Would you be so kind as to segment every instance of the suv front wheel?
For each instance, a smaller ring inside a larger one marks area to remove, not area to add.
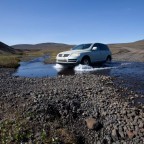
[[[81,62],[81,64],[86,65],[90,65],[91,64],[90,59],[89,57],[84,57]]]

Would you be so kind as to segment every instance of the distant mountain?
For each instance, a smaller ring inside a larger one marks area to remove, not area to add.
[[[67,49],[68,48],[69,49],[73,47],[73,45],[64,44],[60,43],[41,43],[37,44],[21,44],[13,45],[11,46],[15,49],[18,49],[25,50],[23,49],[32,50],[34,49],[35,50],[50,49]]]
[[[144,38],[143,40],[135,41],[134,43],[144,44]]]
[[[118,60],[133,61],[140,61],[144,62],[144,40],[141,40],[137,41],[128,43],[124,43],[108,44],[112,52],[113,58],[114,59]],[[39,44],[33,44],[35,45],[29,44],[21,44],[10,46],[12,47],[16,50],[20,49],[20,50],[24,51],[26,50],[31,51],[35,50],[42,51],[48,50],[49,51],[54,50],[63,51],[68,50],[73,47],[75,46],[73,45],[71,45],[59,43],[41,43]],[[9,51],[11,50],[6,49]]]
[[[34,49],[39,49],[37,50],[46,49],[55,49],[59,48],[59,49],[63,48],[63,49],[67,48],[71,48],[75,45],[71,45],[59,43],[41,43],[37,44],[20,44],[10,46],[13,47],[15,49],[22,49],[20,50],[27,49],[31,50]],[[137,48],[143,49],[144,47],[144,40],[140,40],[138,41],[137,41],[129,43],[123,43],[111,44],[107,44],[112,48],[121,48],[125,47],[134,48],[139,49]]]
[[[141,41],[137,41],[131,44],[134,44],[134,46],[140,47],[144,49],[144,40],[139,40]]]
[[[18,51],[13,48],[9,46],[2,42],[0,42],[0,54],[13,54],[18,53],[16,52]]]

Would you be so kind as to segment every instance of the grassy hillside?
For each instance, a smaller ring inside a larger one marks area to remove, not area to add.
[[[16,50],[13,48],[1,42],[0,43],[0,67],[4,67],[15,68],[19,66],[19,64],[20,58],[19,60],[21,53],[22,55],[22,51],[20,50]]]
[[[16,50],[9,46],[1,42],[0,43],[0,54],[15,54],[17,50]]]
[[[37,44],[33,44],[35,45],[29,44],[23,44],[13,45],[12,47],[15,49],[19,49],[23,50],[21,49],[26,50],[26,49],[29,50],[47,50],[45,49],[49,50],[47,49],[52,50],[57,49],[61,49],[61,50],[73,47],[73,45],[64,44],[60,43],[41,43]]]
[[[68,50],[72,47],[74,46],[65,44],[51,43],[45,43],[33,45],[27,44],[23,44],[11,46],[11,47],[1,42],[0,45],[0,67],[17,67],[20,60],[25,61],[32,59],[36,57],[37,57],[48,54],[49,56],[50,54],[50,59],[48,59],[44,62],[49,63],[53,63],[55,62],[55,58],[58,53],[62,51]]]
[[[114,59],[118,60],[133,61],[137,61],[144,62],[144,40],[140,40],[142,41],[138,41],[130,43],[113,44],[109,44],[109,46],[112,52],[113,56]]]
[[[17,67],[20,60],[29,60],[46,54],[50,55],[50,59],[48,59],[44,62],[49,63],[54,63],[55,61],[56,55],[60,52],[67,50],[68,50],[74,46],[75,45],[70,45],[58,43],[42,43],[33,45],[29,44],[23,44],[15,45],[11,46],[11,47],[1,42],[0,43],[0,67]],[[113,59],[116,60],[133,61],[137,61],[144,62],[144,40],[140,40],[142,41],[138,41],[130,43],[112,44],[108,44],[111,50],[113,55]]]
[[[41,56],[46,54],[50,55],[50,59],[48,59],[44,62],[49,63],[54,63],[55,61],[56,55],[60,52],[67,50],[68,50],[74,46],[74,45],[63,44],[59,43],[42,43],[33,45],[27,44],[23,44],[15,45],[11,46],[16,49],[20,49],[23,50],[23,55],[22,60],[28,60],[35,57]]]
[[[139,61],[144,62],[144,40],[142,40],[138,41],[129,43],[111,44],[108,44],[111,50],[113,55],[113,59],[116,60],[133,61]],[[29,58],[37,56],[40,56],[47,53],[51,55],[51,60],[49,59],[51,62],[55,62],[55,58],[57,54],[58,53],[62,51],[68,50],[74,46],[75,45],[71,45],[56,43],[40,43],[42,44],[28,45],[27,44],[21,45],[17,45],[11,46],[17,49],[30,50],[26,52],[25,53],[25,57],[23,58]]]

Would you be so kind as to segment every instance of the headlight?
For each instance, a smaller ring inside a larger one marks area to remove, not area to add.
[[[58,56],[56,57],[62,57],[62,54],[60,53],[56,55]]]
[[[74,53],[70,55],[73,57],[77,57],[81,55],[78,53]]]

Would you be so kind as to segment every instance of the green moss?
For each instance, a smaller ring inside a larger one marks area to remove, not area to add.
[[[28,140],[31,139],[32,135],[32,132],[28,129],[26,125],[27,125],[26,120],[25,122],[23,121],[18,121],[6,120],[0,123],[0,143],[3,144],[7,144],[12,143],[12,142],[17,144],[18,143],[30,141]]]

